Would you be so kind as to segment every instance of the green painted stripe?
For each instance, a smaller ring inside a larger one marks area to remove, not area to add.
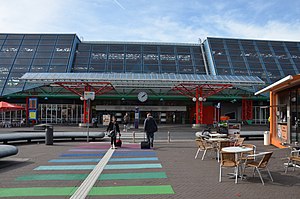
[[[76,191],[77,187],[34,187],[30,188],[0,188],[0,197],[14,197],[39,196],[70,196]]]
[[[18,181],[27,181],[50,180],[81,180],[85,179],[88,175],[89,174],[39,174],[35,175],[27,175],[21,176],[15,179]]]
[[[102,180],[119,180],[136,179],[158,179],[167,178],[166,173],[164,172],[148,172],[144,173],[126,173],[108,174],[101,174],[99,179]]]
[[[102,196],[109,195],[133,195],[158,194],[174,194],[174,191],[170,185],[162,185],[158,186],[124,186],[104,187],[93,187],[90,192],[89,195],[91,196],[95,196],[104,195]]]
[[[156,168],[162,168],[162,165],[160,164],[109,164],[111,165],[106,165],[104,169],[112,170],[117,169],[139,169]]]
[[[34,169],[35,170],[91,170],[95,168],[95,165],[65,165],[63,166],[40,166]]]

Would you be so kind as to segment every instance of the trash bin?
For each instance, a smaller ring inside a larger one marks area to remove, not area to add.
[[[47,125],[45,129],[45,144],[48,145],[53,145],[53,126],[51,126]]]
[[[264,134],[264,145],[270,145],[270,135],[269,131],[265,131]]]

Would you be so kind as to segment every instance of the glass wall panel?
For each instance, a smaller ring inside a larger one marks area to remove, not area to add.
[[[177,73],[176,66],[177,65],[163,65],[161,69],[161,72],[164,73]]]
[[[159,73],[159,66],[157,65],[149,65],[145,64],[144,67],[144,72],[147,73],[153,73],[151,72],[155,73]]]
[[[91,64],[89,70],[91,72],[105,72],[106,69],[105,64],[106,63],[100,63],[96,64]]]

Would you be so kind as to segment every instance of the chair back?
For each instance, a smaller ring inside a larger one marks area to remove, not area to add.
[[[195,140],[198,147],[199,148],[202,150],[205,150],[206,149],[205,144],[203,139],[197,139]]]
[[[237,138],[236,142],[235,142],[234,146],[241,146],[243,143],[245,138]]]
[[[241,154],[246,154],[251,155],[255,154],[256,150],[256,146],[252,144],[245,144],[241,145],[247,148],[251,148],[253,150],[248,152],[244,152]]]
[[[267,165],[273,153],[274,152],[268,152],[264,153],[263,157],[260,161],[257,167],[260,168],[265,168]]]
[[[223,152],[219,153],[221,154],[221,166],[228,167],[235,167],[238,163],[236,161],[235,157],[235,153],[230,153],[221,151]]]
[[[230,141],[220,141],[218,144],[219,151],[223,150],[222,149],[222,148],[227,147],[231,146],[230,145]]]

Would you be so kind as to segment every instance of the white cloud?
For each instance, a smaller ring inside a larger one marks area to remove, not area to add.
[[[2,1],[0,9],[0,32],[12,32],[16,33],[29,32],[38,32],[57,31],[53,22],[60,19],[60,14],[62,10],[62,5],[61,1],[57,0],[46,1],[32,0],[31,1],[25,0],[12,0],[8,1]]]
[[[275,40],[299,41],[300,41],[300,34],[299,36],[300,28],[300,22],[289,23],[285,23],[275,20],[269,21],[262,25],[257,25],[253,23],[248,23],[240,21],[233,19],[227,19],[221,18],[218,16],[213,17],[211,21],[214,25],[216,28],[217,26],[219,31],[223,33],[223,38],[226,34],[226,36],[240,38],[258,39]]]
[[[10,32],[21,33],[33,32],[42,33],[46,32],[67,33],[77,33],[79,37],[83,36],[87,40],[141,41],[178,42],[185,42],[198,43],[198,38],[205,38],[210,36],[260,39],[300,41],[300,21],[295,19],[300,18],[296,15],[294,20],[287,23],[275,18],[269,19],[261,18],[261,13],[270,12],[273,5],[273,1],[259,6],[250,2],[246,3],[242,9],[238,7],[244,3],[237,4],[237,2],[223,3],[219,1],[207,3],[204,1],[188,1],[183,3],[182,1],[156,1],[104,0],[91,0],[87,1],[71,0],[53,0],[49,1],[31,0],[10,0],[1,2],[0,13],[0,33],[6,33]],[[252,13],[246,13],[249,9]]]

